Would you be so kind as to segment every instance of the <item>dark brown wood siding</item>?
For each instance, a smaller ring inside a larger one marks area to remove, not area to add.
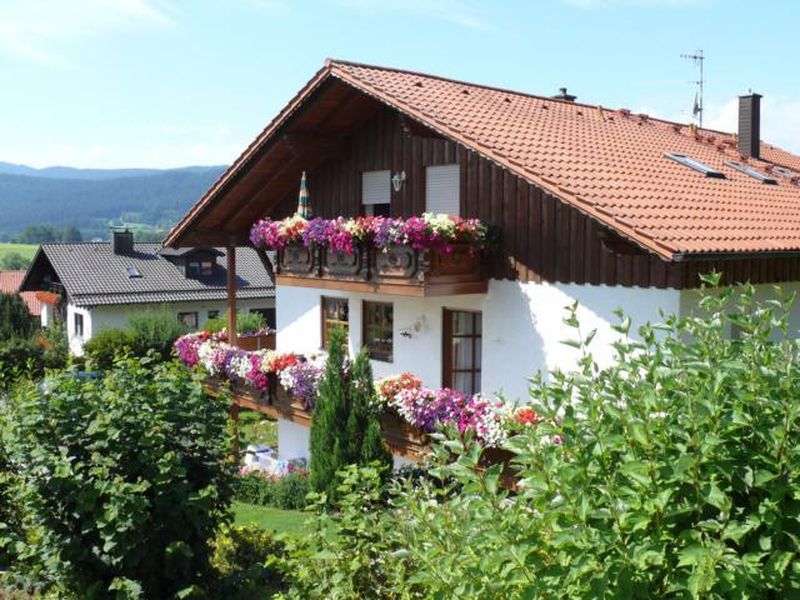
[[[800,258],[746,258],[722,261],[690,261],[671,263],[617,236],[603,225],[566,203],[453,141],[443,139],[418,127],[404,127],[402,116],[388,108],[383,108],[353,131],[345,152],[307,173],[311,203],[315,215],[326,217],[359,215],[361,207],[361,172],[377,170],[406,171],[407,179],[400,192],[392,191],[391,210],[395,216],[418,215],[425,211],[425,167],[456,163],[460,164],[460,208],[462,216],[479,218],[499,230],[499,246],[491,261],[491,277],[525,281],[567,282],[580,284],[686,288],[698,287],[700,274],[716,270],[723,273],[725,283],[748,281],[755,283],[800,280]],[[297,190],[283,198],[273,213],[277,217],[289,215],[296,209]]]

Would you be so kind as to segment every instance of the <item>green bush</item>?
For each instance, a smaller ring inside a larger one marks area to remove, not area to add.
[[[63,320],[57,319],[51,324],[42,330],[39,335],[39,342],[44,350],[44,367],[52,369],[59,369],[64,368],[69,360],[69,349],[66,325]]]
[[[259,313],[238,311],[236,314],[236,329],[239,334],[256,332],[266,327],[266,323],[263,316]],[[228,328],[228,324],[227,315],[221,315],[215,318],[209,319],[206,323],[204,329],[211,333],[217,333]]]
[[[642,327],[630,337],[630,320],[621,317],[616,364],[602,369],[592,358],[589,345],[594,333],[580,330],[573,310],[566,322],[577,332],[569,344],[583,352],[578,371],[534,378],[530,398],[542,421],[509,441],[519,481],[514,495],[500,486],[501,467],[479,468],[481,448],[468,440],[447,439],[436,445],[433,474],[454,479],[453,485],[420,481],[393,484],[389,511],[348,509],[380,493],[380,483],[374,475],[350,471],[352,481],[341,500],[343,514],[318,517],[329,526],[299,546],[292,595],[305,598],[348,597],[407,598],[415,593],[430,598],[799,598],[800,588],[800,344],[788,338],[789,299],[756,300],[752,287],[706,293],[700,302],[701,316],[668,317],[663,324]],[[362,566],[370,561],[384,569],[375,582]],[[735,339],[728,333],[733,325],[739,332]]]
[[[0,340],[4,340],[10,338],[29,338],[35,330],[37,325],[33,318],[29,314],[27,305],[18,294],[14,294],[0,293]]]
[[[42,385],[21,385],[11,397],[7,451],[22,483],[16,501],[23,511],[27,536],[16,569],[49,582],[61,593],[86,598],[125,597],[168,598],[179,592],[187,593],[208,574],[209,544],[219,526],[230,518],[229,509],[232,487],[232,465],[228,462],[227,405],[205,394],[198,376],[173,363],[155,364],[149,359],[123,359],[100,379],[80,378],[70,370],[46,379]]]
[[[13,383],[24,376],[31,377],[38,377],[42,375],[44,367],[44,349],[38,344],[30,340],[19,338],[12,338],[0,343],[0,390],[7,389]]]
[[[286,474],[282,477],[270,477],[262,474],[254,473],[238,476],[234,494],[236,500],[247,503],[284,509],[302,509],[308,505],[307,496],[311,489],[308,473],[302,470]]]
[[[176,339],[189,331],[168,311],[164,309],[159,311],[144,312],[128,319],[126,328],[132,336],[132,351],[135,356],[144,356],[152,351],[163,360],[169,360],[173,354],[173,345]]]
[[[215,597],[224,597],[232,600],[266,598],[283,586],[284,577],[278,566],[285,552],[283,543],[275,539],[272,533],[256,525],[249,524],[237,526],[224,527],[217,536],[214,542],[211,563],[217,579],[215,586]]]
[[[381,485],[383,478],[382,467],[377,464],[365,467],[348,466],[337,475],[338,499],[332,512],[326,494],[313,494],[317,516],[311,523],[313,528],[310,534],[302,537],[286,538],[287,552],[281,566],[291,587],[281,598],[295,600],[326,599],[406,599],[435,597],[454,598],[459,596],[422,596],[416,573],[418,568],[403,551],[407,542],[395,534],[397,516],[388,513]]]
[[[108,369],[112,367],[116,358],[131,353],[134,345],[134,335],[129,329],[111,328],[100,331],[84,344],[84,353],[92,369]]]

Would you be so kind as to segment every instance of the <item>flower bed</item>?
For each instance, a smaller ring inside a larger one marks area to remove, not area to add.
[[[478,250],[485,249],[489,241],[488,227],[477,219],[466,219],[453,215],[425,213],[419,217],[400,218],[384,217],[365,217],[328,219],[318,218],[306,220],[296,215],[279,221],[264,219],[254,224],[251,230],[250,239],[254,247],[281,250],[292,244],[301,243],[309,248],[326,248],[335,253],[353,254],[357,246],[372,247],[383,251],[393,245],[407,245],[417,251],[438,250],[447,253],[453,252],[453,244],[466,244]]]
[[[392,412],[423,433],[430,433],[442,427],[454,427],[462,436],[471,435],[481,444],[487,447],[501,447],[510,435],[537,424],[540,419],[532,408],[525,406],[517,407],[498,398],[489,398],[480,394],[470,395],[446,388],[435,390],[423,387],[421,380],[408,372],[376,380],[375,385],[378,404],[375,408],[378,413]],[[318,357],[312,359],[293,353],[280,353],[273,351],[248,352],[230,345],[205,332],[183,336],[174,343],[179,357],[187,366],[201,368],[209,375],[235,383],[242,382],[263,391],[268,388],[270,377],[274,377],[292,397],[302,402],[306,411],[312,412],[323,365]]]

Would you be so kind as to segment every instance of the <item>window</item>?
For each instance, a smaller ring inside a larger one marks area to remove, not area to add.
[[[181,324],[190,329],[197,329],[198,325],[198,312],[178,312],[178,320]]]
[[[192,260],[187,262],[186,271],[188,277],[198,277],[203,276],[205,277],[213,275],[214,271],[214,261],[208,260]]]
[[[760,181],[765,184],[777,184],[776,180],[768,175],[757,170],[747,165],[732,161],[724,161],[724,164],[755,179]]]
[[[707,177],[718,178],[725,178],[725,175],[721,172],[685,154],[667,153],[666,157],[703,174]]]
[[[74,333],[76,337],[83,338],[84,336],[84,319],[82,314],[76,313],[74,315]]]
[[[142,277],[140,273],[136,267],[135,266],[131,266],[126,268],[126,270],[128,277],[132,279],[135,278],[140,278]]]
[[[382,171],[362,172],[362,200],[363,212],[365,216],[390,216],[391,191],[390,170],[384,170]]]
[[[426,168],[426,212],[439,213],[454,215],[460,215],[460,169],[458,164],[438,166],[430,166]]]
[[[218,318],[220,314],[220,310],[209,310],[208,313],[208,319],[214,319]]]
[[[333,327],[338,327],[343,328],[346,332],[349,331],[349,313],[348,300],[344,298],[324,297],[321,298],[321,334],[322,348],[327,350],[330,331]]]
[[[443,336],[443,386],[458,390],[467,394],[474,394],[480,392],[481,386],[482,340],[482,316],[481,312],[459,311],[444,309]]]
[[[389,303],[364,301],[362,317],[363,321],[362,343],[368,350],[370,358],[391,363],[393,359],[393,305]]]
[[[250,312],[253,313],[260,314],[264,320],[265,326],[271,329],[276,329],[276,308],[263,308],[261,309],[251,309]]]

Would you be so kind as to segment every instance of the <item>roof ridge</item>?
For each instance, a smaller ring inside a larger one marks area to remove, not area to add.
[[[334,67],[338,65],[344,65],[400,73],[434,79],[451,83],[516,95],[555,103],[570,106],[574,106],[592,109],[601,109],[611,113],[629,109],[622,107],[613,108],[599,104],[591,104],[583,102],[570,101],[534,93],[467,81],[425,72],[399,68],[328,58],[325,62],[326,67]],[[679,125],[683,127],[690,127],[692,123],[680,122],[647,114],[649,119],[670,125]],[[697,127],[697,131],[734,136],[733,132]]]

